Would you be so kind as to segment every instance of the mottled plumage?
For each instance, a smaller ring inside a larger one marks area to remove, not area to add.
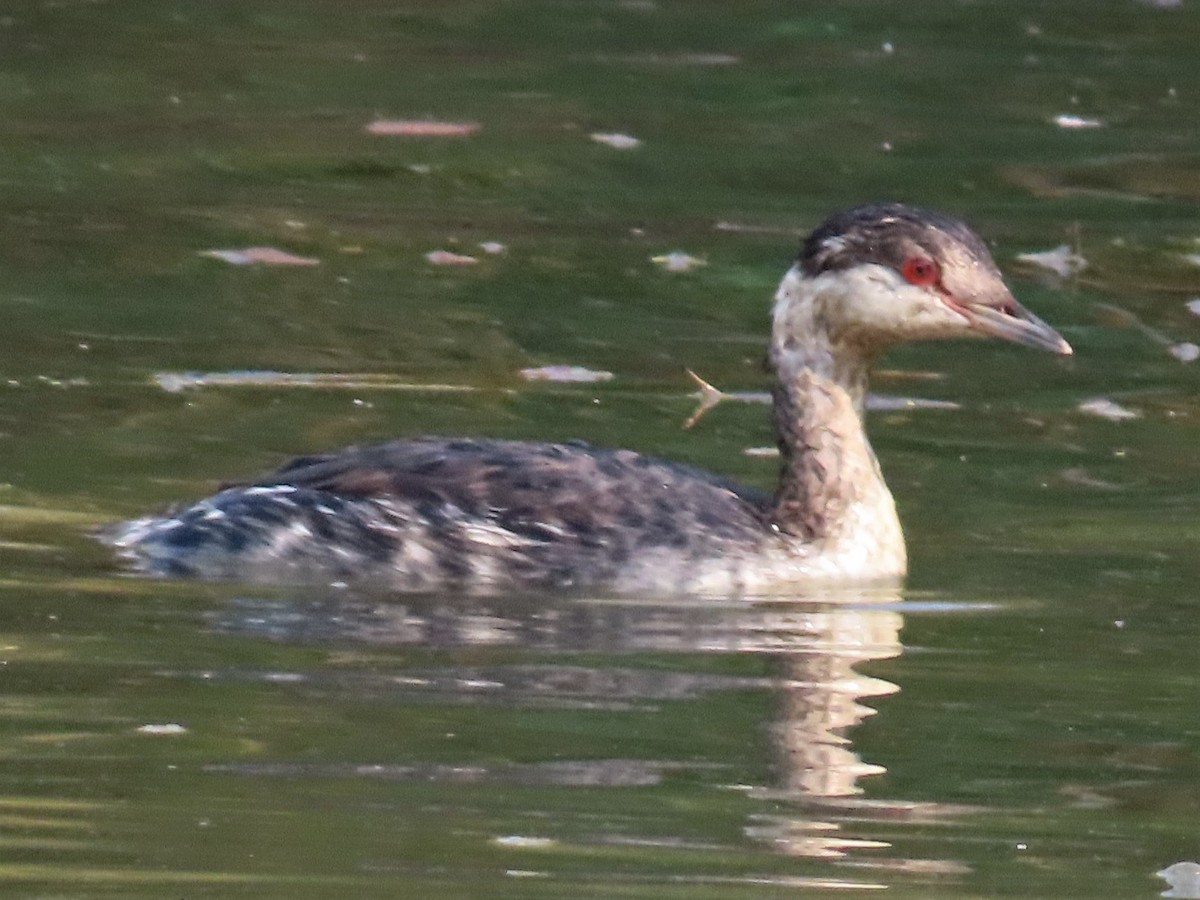
[[[780,483],[772,496],[712,474],[626,450],[599,449],[580,443],[557,444],[476,439],[419,438],[299,458],[251,485],[229,487],[172,515],[125,522],[107,537],[141,569],[160,574],[259,580],[369,580],[397,590],[594,587],[626,592],[742,593],[817,581],[894,579],[905,573],[904,541],[893,502],[862,427],[862,406],[869,364],[889,344],[903,340],[987,334],[1059,352],[1071,352],[1063,339],[1013,300],[982,242],[958,220],[897,204],[863,206],[837,214],[812,233],[776,293],[769,356],[777,377],[774,418],[781,455]]]
[[[150,543],[132,535],[140,523],[131,523],[125,539],[156,550],[150,567],[171,574],[237,577],[267,569],[276,576],[316,569],[338,579],[372,576],[407,589],[505,584],[560,586],[613,582],[642,555],[665,552],[696,561],[722,558],[733,549],[765,540],[764,509],[770,497],[705,472],[625,450],[606,450],[575,442],[560,444],[492,440],[422,438],[344,450],[326,455],[300,458],[252,485],[230,487],[170,518],[140,520]]]

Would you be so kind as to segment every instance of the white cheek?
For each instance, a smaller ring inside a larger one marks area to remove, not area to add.
[[[943,298],[924,290],[916,288],[910,288],[898,296],[899,302],[896,307],[899,312],[899,320],[896,324],[904,330],[922,332],[927,330],[934,333],[947,330],[958,330],[967,327],[969,323],[966,317],[954,310]]]
[[[910,284],[890,268],[872,265],[847,273],[838,292],[845,321],[859,328],[897,337],[906,336],[912,338],[944,336],[962,332],[970,326],[968,320],[946,303],[944,299],[927,289]]]
[[[913,288],[891,270],[882,266],[872,265],[840,273],[841,277],[831,294],[830,317],[859,327],[892,330],[901,322],[912,316],[919,307],[918,298],[913,295]]]

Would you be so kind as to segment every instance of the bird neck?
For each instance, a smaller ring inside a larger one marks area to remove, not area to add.
[[[782,461],[779,485],[768,514],[777,530],[802,541],[885,554],[903,560],[903,541],[894,505],[862,425],[871,352],[843,338],[827,315],[846,288],[833,272],[810,279],[795,267],[786,274],[776,294],[769,358],[777,376],[773,397],[776,435]]]
[[[861,422],[865,402],[869,367],[876,353],[848,339],[829,313],[830,308],[847,307],[845,293],[855,290],[853,279],[835,272],[813,277],[806,276],[797,266],[786,273],[775,295],[770,350],[770,361],[782,386],[786,386],[802,373],[808,373],[837,386],[847,397]]]

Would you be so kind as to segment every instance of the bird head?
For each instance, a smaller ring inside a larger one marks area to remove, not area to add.
[[[870,354],[899,341],[963,337],[994,337],[1064,355],[1073,353],[1070,346],[1057,332],[1014,299],[983,241],[967,225],[949,216],[901,204],[871,204],[845,210],[830,217],[805,239],[793,274],[807,285],[812,307],[804,317],[804,327],[822,327],[834,342],[856,346]]]

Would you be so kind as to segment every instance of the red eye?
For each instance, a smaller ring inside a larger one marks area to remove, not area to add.
[[[938,283],[940,279],[940,268],[935,261],[927,257],[915,256],[907,259],[903,264],[900,271],[903,277],[911,284],[918,286],[930,286]]]

